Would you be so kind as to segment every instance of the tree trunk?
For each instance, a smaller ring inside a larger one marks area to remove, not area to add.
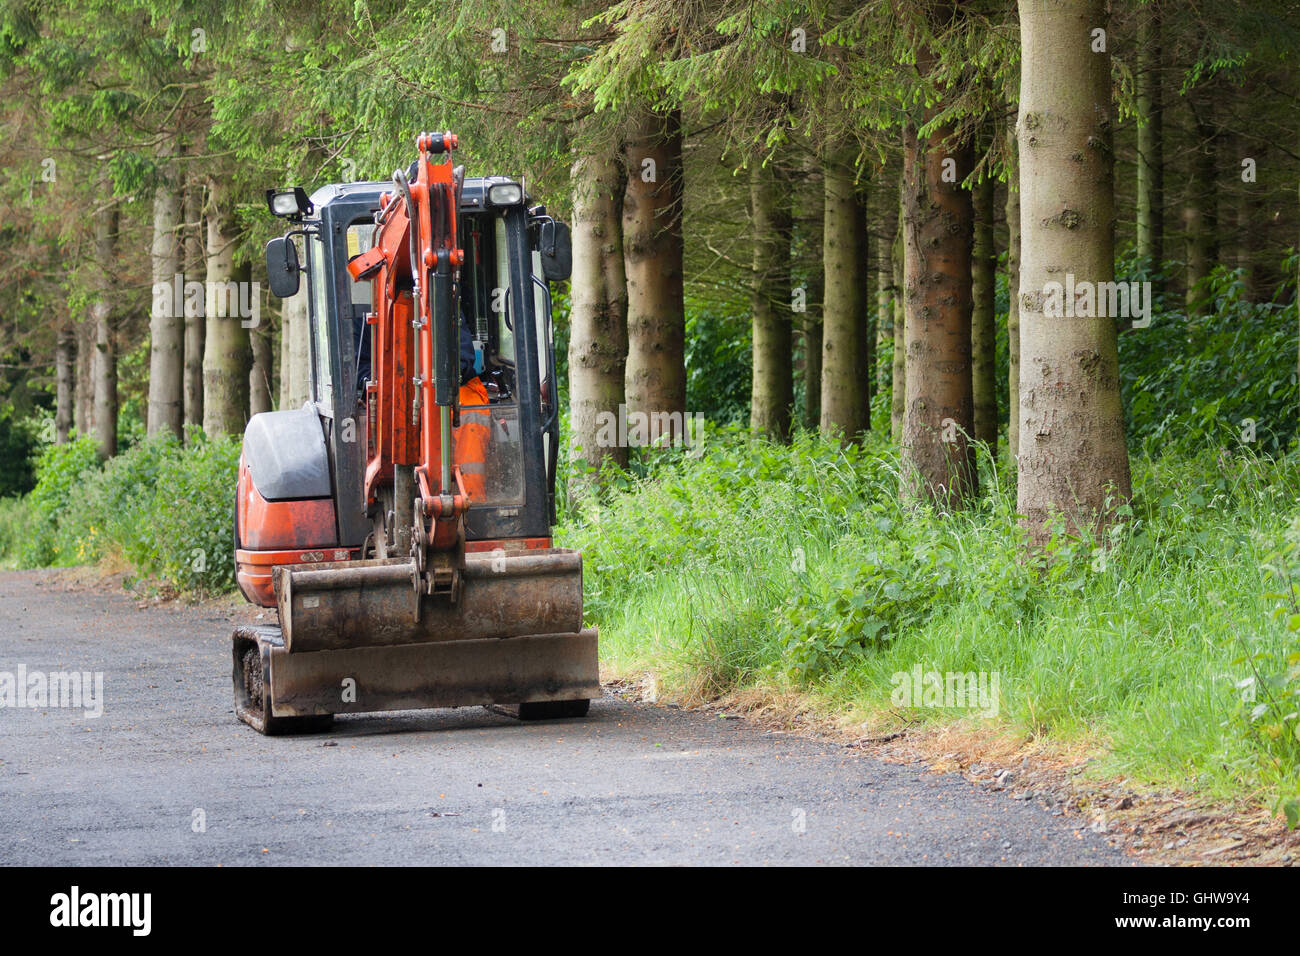
[[[751,295],[752,327],[752,375],[750,427],[755,434],[777,441],[785,442],[790,434],[793,397],[790,248],[791,244],[791,218],[788,180],[780,175],[774,163],[763,165],[756,162],[750,171],[751,227],[753,237]]]
[[[875,394],[881,397],[892,382],[891,369],[885,366],[886,343],[892,344],[894,329],[892,303],[897,291],[894,285],[891,265],[893,240],[896,233],[896,209],[892,215],[890,210],[894,208],[892,191],[885,194],[875,248],[876,284],[875,360]]]
[[[1244,301],[1255,302],[1260,300],[1259,262],[1262,249],[1261,241],[1268,222],[1260,195],[1262,188],[1257,178],[1254,182],[1244,180],[1243,160],[1250,158],[1256,162],[1255,176],[1259,176],[1268,166],[1265,145],[1254,146],[1242,135],[1234,138],[1236,147],[1232,172],[1236,191],[1235,212],[1235,268],[1240,270]]]
[[[977,440],[986,443],[991,454],[996,457],[999,421],[996,381],[996,361],[997,349],[995,297],[996,255],[994,236],[994,180],[986,174],[973,190],[972,198],[975,221],[972,257],[972,330],[971,334],[972,388],[974,407],[974,435]]]
[[[77,342],[75,357],[75,374],[74,419],[76,432],[82,435],[91,434],[93,419],[93,370],[95,351],[95,329],[93,321],[88,318],[76,323],[74,332]]]
[[[153,289],[150,329],[150,358],[146,434],[151,437],[166,432],[182,438],[184,417],[183,379],[185,368],[185,322],[183,294],[177,295],[177,279],[182,274],[182,248],[180,228],[183,203],[181,189],[170,181],[172,171],[168,162],[175,153],[175,138],[169,140],[157,151],[165,174],[156,189],[153,201],[153,236],[151,250]]]
[[[1163,137],[1162,120],[1163,102],[1161,82],[1161,26],[1159,5],[1153,2],[1139,13],[1136,90],[1139,126],[1137,133],[1137,253],[1156,271],[1161,270],[1163,258]]]
[[[249,331],[252,360],[249,376],[250,416],[272,410],[273,348],[269,324],[263,321],[260,326]],[[247,278],[251,276],[251,272],[245,274]]]
[[[675,431],[685,425],[686,399],[682,215],[683,183],[680,112],[656,113],[641,110],[630,122],[627,150],[628,175],[623,214],[623,240],[628,293],[628,352],[625,381],[627,411],[647,414],[649,441],[671,443],[684,437]]]
[[[612,422],[616,430],[623,410],[628,343],[627,313],[628,297],[623,245],[623,167],[614,150],[595,149],[577,154],[571,168],[573,271],[572,277],[569,351],[570,457],[598,470],[606,460],[625,467],[628,453],[625,445],[600,437],[603,422]]]
[[[855,224],[856,233],[855,245],[858,250],[857,284],[859,326],[857,339],[858,349],[858,419],[860,431],[869,431],[871,427],[871,401],[875,388],[875,346],[876,336],[873,282],[874,273],[870,266],[870,234],[868,223],[870,204],[866,181],[858,186],[857,197],[858,214]]]
[[[1216,248],[1217,217],[1216,204],[1216,134],[1212,126],[1201,114],[1207,110],[1193,106],[1193,135],[1196,143],[1191,151],[1186,204],[1183,213],[1185,231],[1187,235],[1185,304],[1188,315],[1203,314],[1205,310],[1205,291],[1202,287],[1217,257]]]
[[[810,432],[819,429],[821,414],[822,363],[823,355],[823,327],[819,317],[806,314],[800,326],[803,343],[804,359],[803,375],[804,391],[804,413],[802,423],[804,428]]]
[[[894,291],[892,300],[893,336],[893,351],[891,375],[891,440],[897,444],[902,442],[904,414],[906,398],[906,333],[904,287],[904,238],[903,181],[900,173],[899,209],[897,230],[891,247],[891,272]]]
[[[77,344],[75,327],[71,320],[65,317],[59,328],[56,345],[56,442],[61,445],[69,441],[74,427],[75,407]]]
[[[823,265],[824,217],[824,186],[821,181],[821,174],[814,157],[808,164],[807,177],[815,187],[809,198],[807,233],[808,258],[812,265],[806,280],[805,312],[800,324],[803,346],[804,428],[810,432],[820,428],[823,348],[823,326],[825,287],[825,274]]]
[[[242,326],[238,308],[230,309],[231,298],[238,304],[238,291],[232,297],[228,291],[235,288],[234,248],[237,237],[228,185],[215,179],[209,183],[209,200],[207,210],[207,258],[206,337],[204,353],[204,430],[210,438],[225,435],[238,436],[242,434],[249,408],[249,373],[251,353],[248,329]]]
[[[116,248],[119,220],[117,204],[113,202],[112,187],[106,170],[101,175],[98,200],[102,207],[95,215],[95,295],[90,308],[95,332],[95,346],[93,370],[93,427],[98,454],[102,460],[116,455],[118,418],[115,277],[117,273]]]
[[[960,184],[971,173],[973,158],[969,140],[956,141],[950,124],[940,125],[922,142],[910,122],[904,132],[904,291],[907,347],[901,493],[906,497],[928,499],[945,508],[960,508],[975,495],[977,482],[973,444],[974,424],[971,357],[973,208],[970,192]],[[922,122],[931,123],[941,106],[927,107]]]
[[[205,333],[205,320],[201,300],[187,296],[185,304],[184,335],[184,425],[202,428],[203,423],[203,357]],[[191,180],[187,185],[185,197],[185,230],[184,235],[185,281],[203,283],[206,273],[204,257],[203,188],[200,180]]]
[[[1013,128],[1007,132],[1007,150],[1009,162],[1005,216],[1008,228],[1008,250],[1007,261],[1009,310],[1007,320],[1008,345],[1009,349],[1008,401],[1009,416],[1008,442],[1011,464],[1016,467],[1019,445],[1020,335],[1019,298],[1021,237],[1019,178],[1015,132]]]
[[[862,327],[861,314],[865,307],[862,277],[865,250],[861,248],[863,212],[854,182],[854,149],[842,148],[828,155],[824,172],[823,254],[825,283],[824,292],[821,407],[820,427],[823,434],[850,442],[862,428],[860,392],[865,379],[858,364],[860,360],[859,340]]]
[[[1034,546],[1047,541],[1054,512],[1063,515],[1069,530],[1092,531],[1112,520],[1115,505],[1131,496],[1130,477],[1122,414],[1115,321],[1079,297],[1080,284],[1114,281],[1113,234],[1114,225],[1111,81],[1109,54],[1092,50],[1092,30],[1106,27],[1107,0],[1063,0],[1049,5],[1023,0],[1019,3],[1023,58],[1018,123],[1022,221],[1020,304],[1022,362],[1018,504]],[[1073,299],[1062,292],[1072,277],[1076,294]]]

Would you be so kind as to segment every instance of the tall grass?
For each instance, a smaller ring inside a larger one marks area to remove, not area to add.
[[[8,497],[0,499],[0,568],[11,569],[18,567],[20,563],[18,557],[26,536],[37,519],[33,509],[27,498]]]

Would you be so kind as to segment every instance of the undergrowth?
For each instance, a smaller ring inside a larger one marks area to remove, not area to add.
[[[896,449],[878,435],[846,448],[802,433],[786,448],[730,432],[715,433],[703,454],[663,453],[636,479],[621,473],[604,491],[573,505],[559,533],[563,544],[584,549],[587,614],[601,629],[602,655],[614,670],[654,669],[687,697],[708,698],[756,685],[809,692],[833,709],[899,725],[977,718],[969,708],[898,707],[893,692],[909,673],[998,675],[997,720],[1036,738],[1108,740],[1107,769],[1147,781],[1196,787],[1218,796],[1268,793],[1294,797],[1300,754],[1296,715],[1300,679],[1300,482],[1293,459],[1270,460],[1239,448],[1133,458],[1134,497],[1105,541],[1080,540],[1058,531],[1042,556],[1027,560],[1015,513],[1015,491],[1003,465],[983,456],[980,501],[972,510],[948,515],[899,501]]]
[[[238,443],[229,439],[207,440],[195,429],[184,447],[171,436],[143,440],[101,466],[92,438],[84,435],[64,444],[46,446],[36,465],[37,485],[26,498],[0,500],[0,560],[9,567],[73,566],[114,558],[131,566],[137,575],[176,591],[211,594],[234,588],[231,518],[239,450]]]

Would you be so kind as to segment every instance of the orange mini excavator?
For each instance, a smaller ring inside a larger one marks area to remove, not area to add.
[[[567,279],[572,268],[568,227],[529,203],[522,183],[505,177],[469,178],[451,163],[455,135],[421,134],[417,160],[387,182],[332,184],[308,196],[301,188],[267,192],[268,206],[292,228],[267,246],[268,281],[273,295],[293,297],[307,276],[311,396],[301,409],[256,414],[245,430],[235,506],[235,557],[239,586],[249,602],[278,609],[278,627],[238,627],[232,636],[236,715],[263,734],[324,730],[334,714],[487,704],[510,706],[522,719],[583,716],[599,691],[596,632],[582,627],[582,566],[579,552],[551,547],[558,439],[550,282]]]

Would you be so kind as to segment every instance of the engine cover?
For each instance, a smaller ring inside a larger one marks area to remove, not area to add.
[[[347,560],[353,554],[347,549],[338,549],[337,515],[331,487],[327,451],[320,422],[315,412],[308,408],[292,411],[263,413],[253,417],[246,428],[241,456],[235,511],[235,552],[237,583],[247,600],[267,608],[275,605],[271,571],[275,565]]]

